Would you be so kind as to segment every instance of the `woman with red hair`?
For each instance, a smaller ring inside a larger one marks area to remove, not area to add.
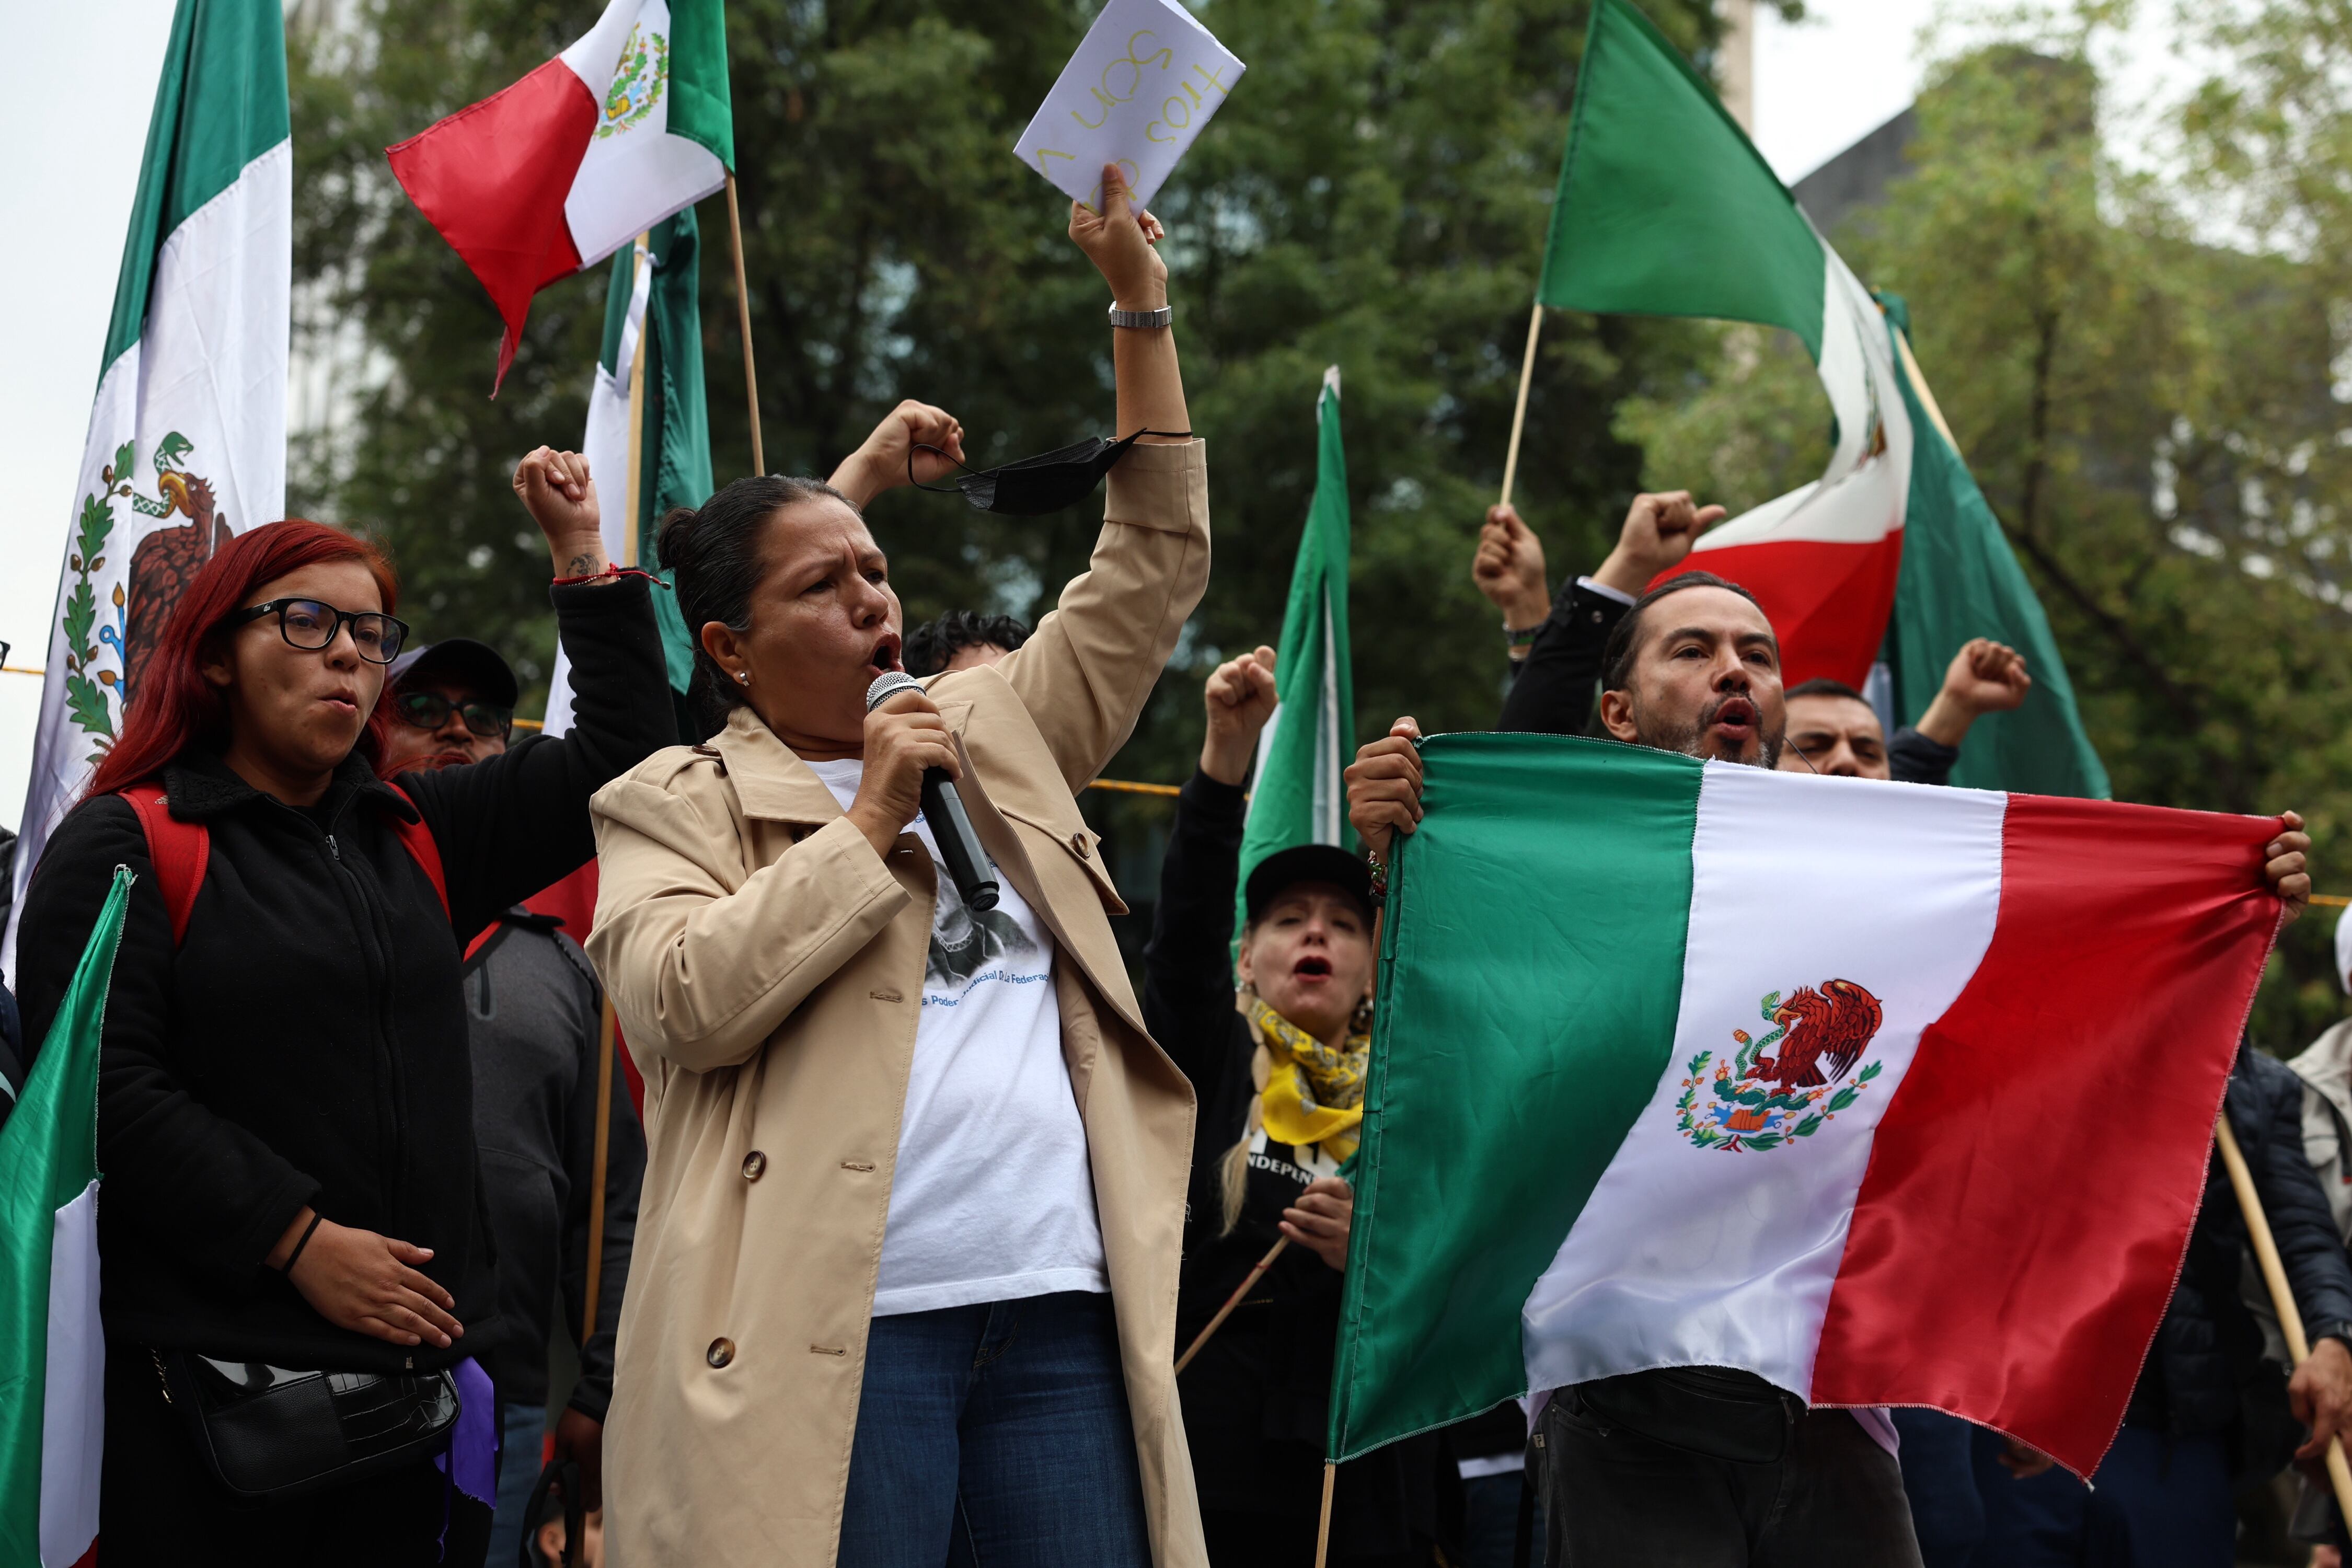
[[[475,1515],[452,1495],[464,1455],[439,1468],[430,1451],[471,1378],[466,1341],[497,1323],[493,1261],[478,1175],[460,951],[498,913],[592,857],[588,796],[676,734],[646,581],[607,568],[585,460],[541,447],[518,467],[515,488],[548,541],[558,577],[551,595],[575,680],[576,728],[478,764],[380,780],[375,768],[387,667],[407,636],[390,565],[365,540],[299,519],[264,525],[229,542],[189,584],[127,709],[123,732],[48,844],[28,889],[19,938],[27,1039],[45,1035],[119,864],[137,874],[104,1020],[100,1106],[101,1302],[107,1363],[100,1537],[110,1562],[289,1562],[342,1538],[371,1563],[457,1562]]]

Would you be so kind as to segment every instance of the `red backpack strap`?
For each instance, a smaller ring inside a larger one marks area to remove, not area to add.
[[[396,837],[426,876],[439,899],[446,919],[451,914],[443,863],[435,837],[420,816],[413,819],[394,816],[393,825]],[[386,781],[390,788],[414,809],[415,802],[397,783]]]
[[[170,814],[165,790],[151,781],[129,787],[121,793],[138,817],[147,842],[151,862],[167,909],[175,949],[184,942],[195,899],[205,875],[209,858],[209,830],[204,823],[180,820]]]

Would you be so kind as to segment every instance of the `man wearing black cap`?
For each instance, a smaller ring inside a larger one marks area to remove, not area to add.
[[[1366,1008],[1374,973],[1372,893],[1365,863],[1335,845],[1299,845],[1269,856],[1248,875],[1238,963],[1231,952],[1247,778],[1257,736],[1275,709],[1274,650],[1262,648],[1218,668],[1206,684],[1207,731],[1197,774],[1181,790],[1145,961],[1143,1011],[1151,1033],[1191,1079],[1199,1101],[1178,1308],[1178,1345],[1188,1345],[1245,1281],[1240,1304],[1184,1368],[1178,1381],[1211,1562],[1225,1565],[1303,1563],[1311,1556],[1321,1493],[1322,1441],[1353,1194],[1337,1171],[1356,1148],[1368,1045]],[[1439,1544],[1456,1562],[1458,1542],[1441,1535],[1440,1521],[1458,1518],[1457,1480],[1442,1436],[1428,1434],[1339,1468],[1331,1529],[1333,1564],[1427,1563]],[[1252,1271],[1277,1242],[1287,1244],[1261,1278]]]
[[[611,1398],[614,1345],[646,1156],[643,1135],[626,1093],[614,1093],[610,1106],[603,1247],[595,1336],[580,1343],[588,1251],[602,995],[589,961],[560,919],[516,907],[475,942],[464,964],[478,1140],[499,1275],[500,1333],[474,1354],[497,1387],[503,1443],[488,1563],[516,1562],[546,1432],[551,1331],[558,1327],[577,1348],[582,1373],[553,1432],[558,1454],[581,1463],[586,1507],[600,1506],[602,1424]],[[473,639],[449,638],[404,655],[394,662],[385,773],[467,765],[507,752],[519,683],[497,651]]]

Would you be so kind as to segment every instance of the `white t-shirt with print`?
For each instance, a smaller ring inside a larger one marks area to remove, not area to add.
[[[1108,1289],[1085,1132],[1064,1058],[1053,978],[1054,943],[1034,910],[1008,881],[1000,877],[1000,901],[993,910],[974,913],[962,903],[922,816],[909,825],[932,855],[939,889],[873,1313],[887,1316],[1073,1290],[1102,1292]],[[864,764],[855,760],[807,763],[845,809],[855,798]]]

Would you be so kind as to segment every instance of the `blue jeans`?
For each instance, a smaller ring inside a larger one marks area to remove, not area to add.
[[[2153,1430],[2126,1425],[2095,1473],[2092,1489],[2060,1468],[2023,1481],[2014,1479],[1996,1463],[2004,1440],[1981,1428],[1975,1436],[1978,1484],[1985,1507],[1986,1536],[1974,1562],[1981,1568],[2228,1568],[2235,1559],[2235,1520],[2226,1449],[2221,1436],[2168,1437]]]
[[[1068,1292],[872,1320],[836,1568],[937,1568],[950,1563],[974,1568],[1150,1568],[1150,1552],[1111,1300],[1107,1294]]]
[[[1976,1428],[1967,1421],[1942,1412],[1925,1408],[1897,1408],[1890,1412],[1900,1439],[1898,1460],[1925,1568],[1968,1568],[1986,1535],[1986,1521],[1972,1455]]]
[[[501,1402],[498,1407],[501,1438],[495,1508],[486,1562],[488,1568],[516,1568],[521,1540],[529,1525],[524,1514],[541,1469],[547,1426],[545,1405]]]

